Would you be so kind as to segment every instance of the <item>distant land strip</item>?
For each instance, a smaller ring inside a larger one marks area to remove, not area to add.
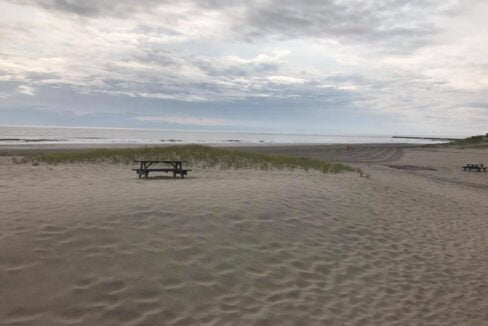
[[[409,139],[415,139],[432,140],[449,141],[453,141],[460,140],[463,138],[448,138],[430,137],[422,137],[404,136],[394,136],[391,138]]]

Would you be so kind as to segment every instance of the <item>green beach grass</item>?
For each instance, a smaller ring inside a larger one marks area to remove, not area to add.
[[[488,148],[488,134],[484,135],[479,135],[473,136],[451,142],[447,145],[451,146],[467,148]]]
[[[189,166],[203,168],[238,169],[253,169],[268,170],[273,169],[286,170],[302,169],[306,171],[311,170],[316,170],[326,173],[355,172],[364,175],[361,170],[343,164],[314,159],[290,157],[255,153],[224,149],[200,145],[173,145],[175,146],[114,149],[90,149],[28,154],[22,157],[17,163],[36,163],[43,162],[49,164],[74,163],[96,163],[107,162],[117,164],[132,164],[134,160],[142,159],[149,160],[187,160]]]

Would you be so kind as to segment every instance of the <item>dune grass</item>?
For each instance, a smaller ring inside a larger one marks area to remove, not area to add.
[[[271,169],[286,170],[302,169],[306,171],[311,170],[316,170],[326,173],[355,172],[364,175],[361,170],[343,164],[314,159],[292,157],[263,154],[224,149],[200,145],[173,145],[175,146],[114,149],[95,149],[66,151],[42,153],[34,153],[25,155],[18,163],[36,163],[43,162],[49,164],[72,163],[95,163],[106,162],[118,164],[132,164],[134,160],[142,159],[149,160],[187,160],[190,167],[230,169],[254,169],[267,170]]]
[[[451,142],[447,145],[450,146],[460,147],[467,148],[488,148],[488,134],[484,135],[480,135],[468,137],[467,138],[454,141]]]

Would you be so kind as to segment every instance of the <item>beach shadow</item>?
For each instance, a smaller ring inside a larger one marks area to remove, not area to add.
[[[437,169],[430,167],[419,166],[409,165],[384,165],[391,168],[402,170],[415,171],[437,171]]]
[[[158,175],[156,176],[150,176],[147,178],[143,177],[140,179],[138,180],[147,181],[151,181],[164,180],[169,181],[167,180],[181,181],[189,179],[194,179],[197,177],[191,176],[184,176],[186,177],[182,179],[182,178],[178,176],[175,178],[171,175]]]

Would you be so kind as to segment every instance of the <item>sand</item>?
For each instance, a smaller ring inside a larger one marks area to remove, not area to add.
[[[99,165],[13,165],[9,157],[0,157],[0,325],[483,325],[488,324],[488,200],[488,173],[459,172],[459,165],[467,160],[488,163],[488,151],[401,149],[401,154],[389,159],[365,152],[357,162],[371,177],[366,179],[350,173],[334,175],[300,171],[194,170],[187,179],[156,178],[139,180],[127,166]],[[436,170],[392,168],[386,165],[430,167]]]

